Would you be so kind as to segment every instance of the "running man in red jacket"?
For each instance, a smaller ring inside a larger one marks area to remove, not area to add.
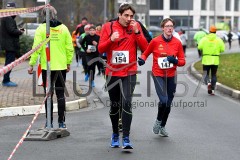
[[[169,18],[163,19],[160,25],[164,33],[155,38],[151,41],[148,47],[138,60],[139,65],[143,65],[148,56],[152,53],[153,55],[153,60],[152,73],[156,91],[160,101],[158,105],[158,113],[156,121],[153,127],[153,132],[162,136],[168,136],[165,127],[171,108],[171,104],[173,100],[176,89],[176,82],[175,84],[176,72],[177,66],[185,66],[185,58],[184,53],[181,42],[172,35],[173,31],[175,22]]]
[[[132,118],[132,107],[131,105],[133,92],[136,84],[137,62],[137,47],[138,45],[142,52],[147,48],[148,43],[143,34],[140,25],[133,18],[135,13],[135,9],[130,5],[125,3],[120,6],[117,20],[112,22],[108,22],[103,25],[98,48],[100,53],[107,53],[106,79],[107,83],[107,88],[109,95],[111,104],[110,105],[110,120],[111,118],[113,132],[110,146],[114,148],[120,146],[119,139],[119,132],[118,127],[119,117],[122,116],[123,133],[122,142],[122,149],[132,149],[132,145],[129,139],[130,129]],[[122,110],[122,114],[118,114],[121,112]]]

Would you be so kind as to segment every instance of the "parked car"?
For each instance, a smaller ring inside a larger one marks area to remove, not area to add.
[[[36,23],[25,23],[23,26],[23,27],[25,30],[24,34],[28,35],[32,37],[34,37],[36,29],[37,29],[40,24]]]
[[[149,26],[148,28],[148,32],[149,30],[152,34],[154,38],[155,37],[162,33],[162,29],[160,27],[156,26]]]
[[[221,38],[224,42],[227,42],[228,40],[228,36],[227,36],[229,32],[230,31],[222,30],[217,30],[216,35]],[[230,33],[234,36],[232,36],[232,40],[238,40],[238,35],[236,33],[232,32]]]

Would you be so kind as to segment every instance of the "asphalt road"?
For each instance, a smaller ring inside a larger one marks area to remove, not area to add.
[[[240,160],[240,143],[239,139],[240,127],[240,102],[218,92],[213,96],[208,96],[206,87],[194,79],[186,71],[189,64],[197,59],[197,51],[191,48],[187,52],[187,66],[179,68],[177,94],[174,100],[173,105],[166,128],[169,133],[169,137],[161,137],[152,133],[152,127],[157,114],[157,104],[158,100],[152,80],[147,81],[147,71],[151,71],[152,57],[150,57],[144,66],[138,69],[142,71],[138,76],[138,80],[141,84],[136,87],[135,93],[142,96],[133,98],[133,120],[131,130],[131,140],[135,149],[131,152],[123,152],[121,148],[113,149],[109,147],[111,134],[111,124],[108,114],[109,110],[108,95],[103,89],[104,81],[103,77],[96,77],[96,86],[95,91],[88,96],[89,103],[89,107],[80,111],[68,112],[66,120],[68,130],[71,134],[70,136],[46,142],[38,141],[24,141],[18,149],[12,159],[17,160],[121,160],[154,160],[158,159],[177,160],[224,160],[228,159],[235,160]],[[6,160],[32,120],[33,116],[23,116],[21,117],[10,117],[0,118],[1,127],[0,132],[0,160]],[[33,129],[37,129],[45,123],[45,119],[44,115],[40,115],[33,126]],[[79,83],[84,85],[83,79],[83,75],[78,77]],[[55,114],[54,120],[57,121],[57,115]],[[74,65],[72,69],[76,69]],[[99,97],[101,101],[97,101]]]

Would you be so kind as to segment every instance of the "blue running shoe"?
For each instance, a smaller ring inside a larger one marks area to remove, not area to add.
[[[113,148],[119,148],[120,146],[119,139],[119,135],[114,133],[112,135],[111,141],[111,145],[109,145]]]
[[[59,123],[59,128],[62,129],[66,129],[66,124],[64,122],[60,122],[62,123]]]
[[[17,84],[13,82],[9,81],[10,82],[2,83],[2,86],[11,87],[17,87]]]
[[[93,80],[91,84],[93,88],[94,86],[95,88],[95,82]]]
[[[85,76],[85,82],[87,82],[89,78],[89,75],[87,73]]]
[[[126,150],[131,149],[133,149],[132,144],[130,142],[129,137],[124,137],[122,140],[122,147],[125,151],[126,148]]]

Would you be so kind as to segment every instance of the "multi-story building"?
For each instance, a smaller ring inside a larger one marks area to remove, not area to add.
[[[228,24],[230,28],[236,31],[240,29],[240,23],[239,25],[240,19],[239,17],[240,13],[240,0],[150,0],[150,9],[149,13],[150,17],[150,25],[159,26],[160,21],[164,18],[168,17],[173,18],[176,22],[176,26],[189,26],[194,28],[198,28],[202,27],[205,28],[209,28],[209,26],[217,23]]]
[[[136,11],[135,17],[137,21],[138,20],[141,21],[144,25],[149,26],[150,22],[149,14],[150,6],[150,0],[116,0],[115,3],[115,13],[116,15],[118,11],[117,9],[119,8],[120,4],[124,2],[128,2],[128,3],[133,5]]]

